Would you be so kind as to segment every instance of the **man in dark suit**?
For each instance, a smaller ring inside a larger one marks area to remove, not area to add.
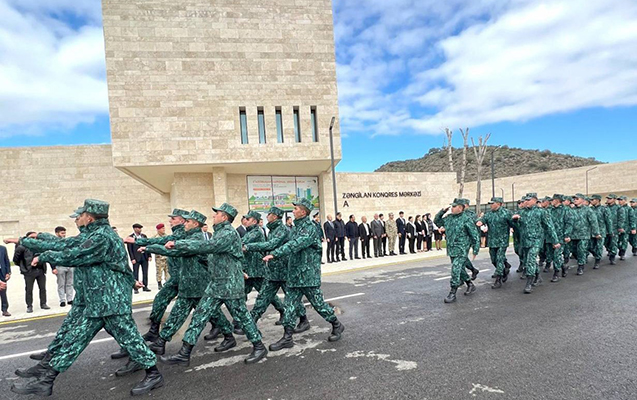
[[[362,257],[363,259],[367,258],[371,258],[370,249],[370,240],[372,236],[372,233],[370,225],[367,222],[366,216],[361,217],[362,222],[359,226],[359,236],[361,243]]]
[[[327,215],[327,220],[324,224],[325,237],[327,242],[327,262],[329,263],[336,262],[340,262],[338,254],[335,255],[336,243],[336,230],[331,215]]]
[[[383,256],[387,256],[387,238],[386,223],[384,219],[384,215],[382,214],[383,213],[379,214],[379,219],[383,229],[383,232],[381,240],[382,246],[382,252]]]
[[[340,212],[336,214],[336,220],[334,221],[334,225],[336,230],[337,246],[335,250],[337,254],[337,256],[339,253],[342,261],[347,261],[345,254],[344,246],[345,242],[345,224],[342,219],[342,215]]]
[[[404,217],[404,213],[405,212],[401,211],[399,213],[399,217],[396,221],[397,228],[398,232],[399,242],[399,252],[402,256],[402,254],[406,254],[405,250],[406,234],[406,221]]]
[[[241,220],[241,224],[236,230],[241,238],[246,234],[247,230],[245,225],[247,224],[247,221],[245,217],[242,217]]]
[[[378,214],[374,214],[374,219],[371,223],[371,228],[373,240],[374,248],[374,257],[383,257],[384,255],[382,248],[382,241],[384,233],[384,228]]]
[[[209,241],[212,237],[212,233],[208,232],[209,227],[207,226],[209,225],[205,224],[202,227],[202,231],[203,237],[205,241]]]
[[[320,221],[320,217],[319,213],[315,213],[313,217],[313,223],[314,223],[320,238],[321,238],[321,242],[325,242],[325,235],[321,226]],[[321,259],[321,264],[325,264],[324,263]]]
[[[7,250],[5,246],[0,246],[0,279],[1,285],[5,288],[0,287],[0,295],[2,315],[7,317],[12,315],[8,312],[9,302],[8,304],[6,283],[10,278],[11,272],[11,268]]]
[[[151,259],[151,254],[137,251],[141,247],[134,243],[128,243],[127,246],[129,256],[133,265],[133,270],[136,281],[139,281],[139,271],[141,267],[143,280],[142,281],[144,286],[143,291],[148,292],[152,291],[148,287],[148,264]],[[133,227],[134,232],[128,236],[137,240],[142,238],[147,239],[146,235],[142,233],[143,226],[137,222]],[[139,293],[136,288],[133,293]]]
[[[21,274],[25,277],[25,297],[27,308],[27,313],[33,313],[33,291],[36,281],[39,289],[40,308],[47,310],[51,308],[47,305],[46,284],[46,263],[39,262],[36,266],[32,266],[32,260],[38,255],[31,252],[32,251],[21,245],[17,245],[14,253],[13,260],[15,264],[19,266]],[[37,234],[34,232],[27,232],[26,237],[35,238]]]
[[[361,259],[358,255],[358,242],[359,234],[358,225],[355,221],[355,216],[350,214],[349,220],[345,226],[345,234],[348,240],[349,244],[349,253],[350,259]]]

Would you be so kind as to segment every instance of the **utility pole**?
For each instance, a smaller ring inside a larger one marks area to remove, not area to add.
[[[333,137],[333,128],[335,121],[335,117],[333,116],[330,123],[329,129],[330,145],[331,158],[332,180],[333,186],[334,208],[334,214],[336,215],[338,212],[338,204],[336,183],[335,168],[334,154]]]

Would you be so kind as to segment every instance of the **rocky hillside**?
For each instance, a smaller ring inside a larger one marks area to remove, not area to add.
[[[486,178],[491,176],[490,164],[491,160],[491,154],[494,150],[495,177],[502,177],[519,175],[594,165],[603,163],[593,158],[585,158],[564,154],[554,153],[548,150],[529,150],[504,146],[497,148],[493,146],[489,146],[483,163],[485,167],[484,172]],[[378,172],[449,172],[448,154],[447,149],[439,148],[432,148],[422,158],[389,162],[377,169]],[[476,160],[473,150],[470,146],[467,153],[467,166],[465,182],[477,180]],[[462,148],[453,148],[454,171],[460,175],[460,166],[462,159]]]

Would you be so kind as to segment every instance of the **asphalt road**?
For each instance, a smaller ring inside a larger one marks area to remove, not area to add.
[[[549,283],[550,274],[543,274],[544,282],[530,296],[522,293],[524,282],[514,273],[502,290],[490,289],[492,267],[481,256],[475,263],[482,271],[477,281],[478,291],[470,297],[459,294],[458,302],[450,305],[442,304],[448,290],[448,259],[442,258],[428,261],[346,273],[324,278],[324,294],[338,309],[346,330],[340,343],[326,342],[330,327],[313,311],[308,312],[313,329],[296,337],[296,348],[268,354],[267,360],[248,367],[242,361],[252,348],[242,336],[238,347],[218,355],[211,350],[220,340],[207,344],[202,337],[195,349],[190,368],[159,366],[165,377],[165,386],[151,393],[151,397],[161,399],[495,399],[637,399],[637,321],[635,307],[637,303],[637,256],[609,267],[605,261],[601,269],[593,271],[591,261],[583,277],[572,273],[558,283]],[[113,361],[107,356],[119,347],[102,331],[69,370],[57,378],[52,399],[127,399],[131,386],[143,376],[143,372],[117,379],[112,373],[125,361]],[[0,399],[24,398],[9,392],[10,385],[18,379],[12,371],[34,364],[26,355],[15,355],[45,348],[62,321],[60,317],[0,325]],[[277,315],[271,313],[259,322],[266,344],[277,341],[283,329],[274,325]],[[149,305],[136,307],[134,315],[141,330],[146,331]],[[177,352],[181,343],[179,334],[166,348],[169,354]],[[518,259],[509,256],[515,268]]]

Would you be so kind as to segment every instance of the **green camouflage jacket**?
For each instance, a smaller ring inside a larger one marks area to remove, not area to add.
[[[603,237],[607,236],[609,228],[609,220],[607,215],[608,209],[600,205],[597,206],[591,206],[591,210],[592,209],[596,217],[599,228],[599,231],[602,236]]]
[[[635,229],[635,217],[634,210],[627,204],[623,206],[619,206],[618,211],[618,229],[623,229],[627,232],[631,230]]]
[[[177,262],[180,264],[179,273],[179,281],[178,292],[180,297],[189,298],[199,298],[203,297],[206,288],[210,282],[210,273],[208,269],[208,259],[206,255],[193,255],[181,250],[175,248],[171,249],[166,249],[163,245],[157,244],[146,246],[146,252],[167,256],[173,258],[178,258]],[[185,232],[181,241],[189,244],[185,247],[195,246],[200,242],[204,241],[199,227]]]
[[[321,240],[315,225],[308,215],[306,217],[295,219],[294,226],[291,231],[289,241],[271,253],[275,258],[284,258],[289,256],[287,286],[290,287],[319,287],[321,284],[321,261],[322,251]]]
[[[268,278],[268,271],[263,260],[263,256],[261,252],[249,252],[244,254],[243,265],[244,263],[243,270],[250,278]],[[252,243],[260,243],[265,242],[265,236],[262,229],[257,225],[253,225],[248,227],[245,234],[242,239],[243,246]]]
[[[259,254],[271,252],[282,246],[289,240],[290,232],[281,219],[278,219],[267,224],[269,232],[268,238],[266,242],[245,244],[245,246],[248,252],[257,252],[253,254]],[[269,280],[274,281],[287,281],[289,257],[285,256],[283,257],[273,259],[268,263],[269,273]]]
[[[473,254],[476,255],[479,253],[480,245],[480,236],[476,227],[474,218],[470,214],[466,214],[466,211],[459,214],[451,214],[443,218],[446,210],[442,209],[436,215],[433,222],[439,227],[445,227],[447,253],[449,257],[454,257],[467,256],[470,248],[473,248]]]
[[[565,236],[573,240],[587,240],[600,234],[600,230],[595,213],[589,206],[580,206],[574,208],[566,228]]]
[[[128,256],[123,242],[112,229],[107,219],[99,219],[86,226],[86,232],[80,245],[60,251],[46,251],[40,255],[40,261],[54,264],[84,269],[83,283],[81,288],[86,303],[85,316],[92,318],[130,314],[132,302],[132,289],[135,283],[132,271],[128,264]]]
[[[186,234],[185,228],[183,224],[182,224],[171,227],[172,233],[173,234],[160,237],[146,238],[142,238],[136,239],[135,243],[139,246],[160,245],[164,246],[167,242],[179,240],[184,238]],[[168,256],[167,261],[168,269],[170,277],[170,281],[173,282],[178,281],[180,275],[179,270],[181,266],[181,259],[178,257],[174,258]]]
[[[510,230],[513,227],[512,214],[509,210],[504,207],[500,207],[497,211],[488,210],[480,220],[484,224],[488,226],[487,243],[487,247],[494,248],[508,247],[509,244]]]
[[[522,246],[526,248],[537,247],[542,248],[545,243],[559,243],[553,222],[546,210],[537,206],[525,209],[524,212],[519,213],[520,217],[517,221],[513,222],[520,227]],[[548,235],[548,241],[544,239]]]
[[[214,232],[212,238],[208,241],[190,241],[180,240],[176,241],[174,249],[180,251],[182,255],[207,254],[209,271],[211,275],[211,279],[205,291],[205,295],[219,299],[240,299],[244,298],[243,256],[241,238],[230,222],[227,221],[213,226]]]
[[[619,226],[619,219],[618,221],[619,213],[619,207],[618,203],[613,205],[606,205],[605,207],[607,210],[607,216],[608,220],[607,225],[608,230],[607,235],[617,235],[617,231]]]
[[[550,208],[550,212],[551,218],[553,222],[555,230],[559,243],[564,243],[565,233],[567,223],[568,219],[569,211],[566,206],[560,205],[559,206]]]

